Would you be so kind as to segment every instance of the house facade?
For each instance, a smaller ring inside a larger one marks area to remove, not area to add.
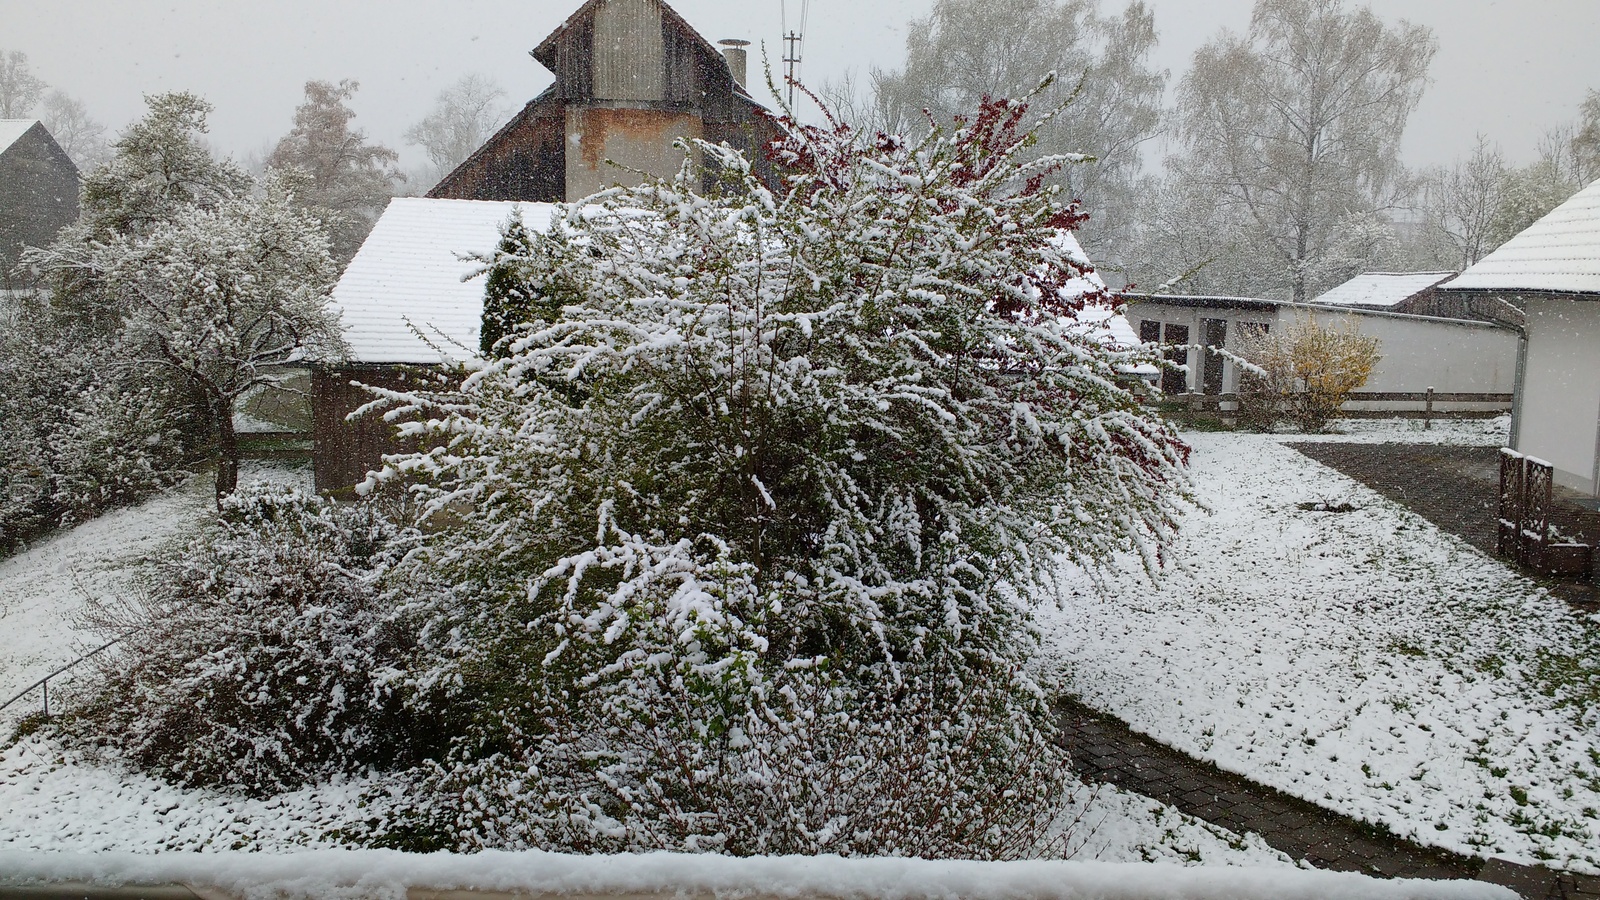
[[[678,171],[685,155],[675,142],[701,139],[742,149],[760,170],[771,174],[762,149],[778,135],[770,114],[745,91],[746,53],[739,45],[719,51],[661,0],[589,0],[532,51],[532,56],[555,75],[555,84],[529,103],[475,153],[440,181],[426,196],[436,198],[554,202],[579,198],[614,185],[634,186],[648,177],[669,177]]]
[[[24,247],[43,247],[50,243],[61,228],[78,219],[80,175],[76,167],[41,122],[36,120],[0,119],[0,290],[25,288],[15,270]]]
[[[345,329],[349,355],[345,364],[312,374],[313,457],[318,491],[346,492],[381,464],[381,455],[403,449],[391,424],[376,416],[350,416],[374,398],[362,385],[394,390],[423,385],[452,360],[469,360],[477,354],[484,285],[461,255],[491,253],[514,209],[532,231],[547,226],[551,203],[579,199],[602,189],[677,174],[686,157],[677,142],[697,138],[738,147],[770,178],[764,147],[779,135],[775,120],[744,91],[745,51],[736,45],[719,52],[661,0],[588,0],[531,53],[555,74],[555,82],[422,198],[393,199],[347,268],[332,296]]]
[[[1520,307],[1524,320],[1516,381],[1510,445],[1516,451],[1551,463],[1557,485],[1592,494],[1600,494],[1600,335],[1600,257],[1600,181],[1578,193],[1454,279],[1440,286],[1440,292],[1474,298],[1477,302]]]
[[[1477,319],[1435,316],[1391,311],[1394,304],[1340,302],[1337,293],[1330,302],[1291,303],[1263,299],[1215,296],[1131,295],[1127,315],[1142,340],[1175,346],[1168,358],[1185,368],[1163,370],[1158,384],[1163,393],[1218,396],[1238,392],[1240,370],[1231,359],[1206,348],[1218,348],[1238,352],[1243,334],[1251,330],[1276,331],[1301,320],[1342,327],[1377,339],[1382,357],[1366,384],[1346,403],[1347,410],[1404,412],[1425,410],[1433,390],[1432,408],[1437,411],[1482,412],[1511,408],[1517,356],[1518,335],[1503,325]],[[1362,289],[1345,294],[1373,302],[1375,295]]]

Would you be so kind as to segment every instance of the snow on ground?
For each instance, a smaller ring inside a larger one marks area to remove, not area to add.
[[[337,833],[360,835],[364,822],[382,815],[383,802],[372,797],[403,786],[366,780],[335,783],[263,800],[175,787],[112,762],[65,750],[46,737],[32,736],[0,751],[0,847],[49,851],[155,851],[252,849],[265,852],[338,845]],[[140,560],[191,533],[210,513],[210,481],[200,478],[137,507],[116,511],[57,535],[0,564],[0,624],[9,634],[0,651],[0,701],[94,645],[94,636],[75,631],[71,620],[87,594],[102,595],[131,589]],[[1191,818],[1154,800],[1108,787],[1082,789],[1074,799],[1068,845],[1076,859],[1288,866],[1293,864],[1253,835],[1242,837]],[[298,481],[304,472],[251,466],[241,480]],[[0,715],[0,737],[19,716],[39,709],[31,697]]]
[[[0,560],[0,646],[0,703],[5,703],[25,687],[98,645],[98,636],[74,628],[73,617],[88,597],[105,598],[124,596],[136,588],[134,578],[139,562],[190,532],[213,510],[211,478],[201,475],[136,507],[120,509],[47,537],[25,551]],[[246,460],[240,482],[296,483],[305,481],[307,470]],[[0,712],[0,736],[21,716],[38,711],[37,692]],[[52,689],[68,685],[70,674],[59,685],[52,679]]]
[[[1046,861],[990,862],[893,858],[847,859],[833,856],[744,858],[664,853],[582,856],[535,852],[415,855],[383,850],[351,851],[314,851],[280,855],[253,854],[140,856],[128,855],[40,855],[0,851],[0,871],[14,872],[13,879],[161,884],[183,883],[223,890],[227,895],[290,898],[404,898],[408,887],[429,891],[464,889],[538,896],[818,897],[899,900],[963,897],[977,900],[1068,900],[1078,898],[1105,900],[1254,900],[1432,898],[1515,900],[1509,889],[1477,882],[1382,881],[1355,874],[1289,869],[1231,869]]]
[[[1209,509],[1188,512],[1173,565],[1152,584],[1134,562],[1094,579],[1073,572],[1062,605],[1041,614],[1065,688],[1155,738],[1234,772],[1427,843],[1471,853],[1600,870],[1600,743],[1592,705],[1561,705],[1574,691],[1595,693],[1592,669],[1563,686],[1560,675],[1596,644],[1584,640],[1584,622],[1566,606],[1503,565],[1355,482],[1281,445],[1293,435],[1189,434],[1197,495]],[[1359,422],[1347,440],[1402,441],[1413,438],[1404,424]],[[1452,422],[1460,442],[1497,443],[1491,425]],[[1298,504],[1330,501],[1357,506],[1345,514],[1304,510]]]
[[[57,852],[286,851],[303,848],[332,848],[368,833],[368,823],[384,823],[392,811],[391,799],[406,788],[400,779],[353,779],[257,800],[215,791],[180,788],[132,770],[122,764],[63,748],[45,735],[31,735],[0,751],[0,848]],[[1125,862],[1293,867],[1293,863],[1254,835],[1239,836],[1182,814],[1159,802],[1107,786],[1078,788],[1063,819],[1069,853],[1073,859]]]
[[[1487,418],[1438,418],[1429,423],[1417,418],[1360,418],[1335,420],[1326,434],[1311,434],[1295,431],[1278,432],[1268,437],[1281,442],[1402,443],[1500,447],[1506,445],[1510,422],[1510,414]]]

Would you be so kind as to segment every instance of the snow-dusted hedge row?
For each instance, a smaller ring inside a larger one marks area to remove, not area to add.
[[[222,786],[258,795],[281,791],[333,774],[414,762],[436,742],[431,721],[408,704],[401,671],[411,659],[417,639],[381,578],[419,540],[415,531],[392,525],[371,506],[346,507],[291,489],[255,486],[225,498],[218,523],[183,550],[157,561],[138,600],[94,601],[87,618],[105,634],[123,637],[121,646],[98,659],[98,690],[78,704],[66,727],[81,742],[102,745],[180,784]]]
[[[1382,880],[1355,874],[1311,870],[1183,867],[1173,865],[1054,862],[990,862],[812,857],[733,858],[713,855],[652,854],[609,856],[571,856],[536,852],[414,855],[388,851],[319,851],[280,855],[227,853],[150,856],[127,854],[38,854],[0,851],[0,885],[48,880],[117,884],[190,884],[214,889],[204,895],[293,900],[300,898],[376,898],[436,897],[444,891],[481,891],[555,900],[564,897],[746,898],[750,900],[1100,900],[1515,900],[1517,894],[1505,888],[1472,881]]]

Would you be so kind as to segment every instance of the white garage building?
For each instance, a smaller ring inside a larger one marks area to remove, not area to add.
[[[1438,290],[1500,300],[1522,307],[1526,322],[1517,371],[1511,442],[1514,450],[1551,462],[1556,484],[1591,494],[1600,493],[1600,325],[1600,247],[1600,181],[1583,190]]]

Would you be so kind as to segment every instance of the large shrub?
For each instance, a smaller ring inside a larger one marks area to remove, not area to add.
[[[95,692],[79,705],[71,728],[83,739],[106,742],[132,761],[183,784],[223,787],[264,795],[336,773],[407,764],[427,753],[433,727],[407,710],[400,672],[409,662],[415,639],[381,577],[416,540],[415,533],[390,524],[369,505],[344,508],[301,492],[257,486],[225,498],[219,522],[207,534],[155,564],[139,602],[92,606],[89,623],[122,642],[100,659]]]
[[[1322,432],[1339,412],[1351,393],[1365,384],[1381,357],[1378,339],[1356,333],[1347,323],[1339,327],[1320,324],[1311,316],[1294,320],[1279,331],[1245,329],[1236,346],[1235,361],[1241,363],[1240,405],[1243,418],[1251,425],[1268,431],[1285,419],[1304,432]]]
[[[773,191],[737,152],[701,142],[714,190],[687,166],[675,181],[605,192],[558,214],[549,233],[508,240],[493,267],[503,302],[485,310],[500,338],[493,362],[447,393],[387,395],[411,413],[405,431],[433,449],[392,459],[386,476],[411,478],[441,530],[412,562],[458,586],[431,606],[440,663],[420,677],[448,691],[470,722],[434,771],[418,823],[441,845],[995,856],[1040,853],[1065,774],[1045,693],[1026,676],[1035,644],[1028,614],[1064,560],[1091,566],[1129,550],[1155,565],[1185,486],[1183,444],[1120,386],[1119,371],[1136,357],[1107,347],[1076,320],[1085,303],[1106,303],[1085,278],[1090,266],[1064,234],[1083,217],[1045,182],[1057,158],[1022,164],[1025,105],[1000,100],[918,143],[793,125],[775,152],[788,177]]]

